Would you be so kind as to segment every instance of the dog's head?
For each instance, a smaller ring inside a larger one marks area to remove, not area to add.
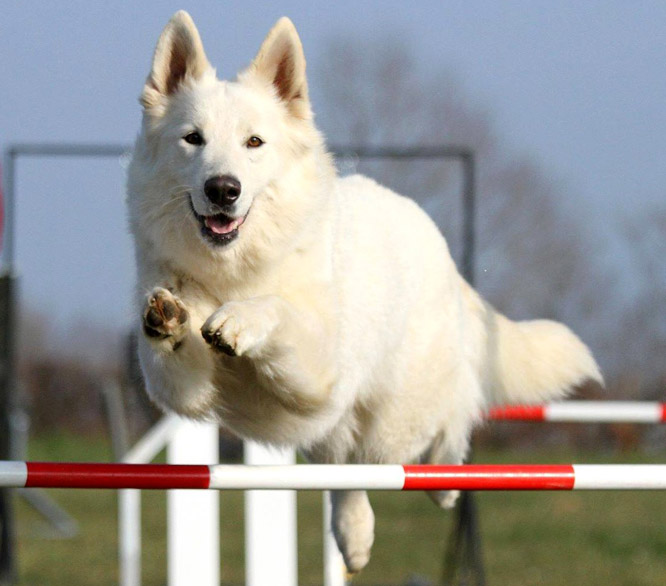
[[[130,184],[144,184],[138,191],[150,191],[151,202],[143,201],[140,205],[160,225],[151,228],[169,231],[176,229],[173,220],[178,217],[180,232],[192,234],[210,250],[223,255],[240,244],[261,215],[263,227],[270,224],[269,215],[277,213],[274,187],[289,174],[291,166],[304,157],[307,150],[322,142],[313,124],[305,72],[305,60],[300,40],[293,24],[286,18],[280,19],[267,36],[251,65],[232,82],[218,80],[206,56],[196,27],[188,14],[181,11],[174,15],[159,38],[150,72],[141,96],[144,113],[144,124],[130,174]],[[142,230],[150,229],[144,220]],[[162,220],[170,220],[168,227]]]

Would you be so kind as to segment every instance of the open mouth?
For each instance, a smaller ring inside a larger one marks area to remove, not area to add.
[[[201,229],[201,232],[205,239],[216,245],[225,245],[237,238],[239,232],[239,228],[245,221],[247,215],[238,218],[234,218],[226,214],[222,213],[206,216],[199,215],[195,210],[190,198],[190,206],[195,217],[198,221]]]

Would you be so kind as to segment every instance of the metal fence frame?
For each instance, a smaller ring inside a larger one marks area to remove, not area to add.
[[[0,364],[4,364],[4,375],[0,379],[0,460],[10,460],[11,423],[10,418],[13,396],[13,320],[15,301],[14,273],[15,257],[16,179],[16,166],[19,158],[56,157],[95,158],[120,157],[131,152],[131,146],[118,144],[32,143],[18,143],[7,146],[3,155],[5,210],[2,255],[0,259],[0,274],[7,282],[7,292],[0,301],[0,312],[4,317],[4,343],[1,348]],[[471,285],[474,281],[476,194],[474,153],[468,146],[442,145],[427,147],[392,147],[356,145],[337,145],[329,149],[337,156],[354,155],[360,159],[392,159],[396,160],[451,159],[461,162],[463,183],[462,192],[463,215],[461,272]],[[11,584],[15,582],[14,541],[14,523],[10,489],[0,487],[0,585]],[[470,515],[472,505],[471,498],[462,500],[458,535],[453,536],[452,548],[449,553],[450,563],[458,565],[451,553],[459,549],[469,531],[463,530],[474,524],[471,534],[477,543],[471,549],[478,554],[478,544],[475,515]],[[474,555],[474,565],[478,566],[480,562],[478,555]]]

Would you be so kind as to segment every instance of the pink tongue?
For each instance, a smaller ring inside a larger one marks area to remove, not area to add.
[[[228,234],[238,227],[243,222],[243,218],[239,218],[230,220],[224,216],[209,216],[211,217],[206,217],[205,222],[207,228],[216,234]]]

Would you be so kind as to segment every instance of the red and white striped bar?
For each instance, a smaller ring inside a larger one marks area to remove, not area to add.
[[[8,462],[0,462],[0,486],[7,487],[137,489],[301,490],[494,490],[666,490],[666,465],[443,465],[294,465],[272,466],[222,465],[190,465]]]
[[[487,415],[488,419],[499,421],[539,421],[562,422],[611,423],[666,423],[666,403],[650,402],[610,401],[566,401],[539,405],[517,405],[498,407],[490,409]]]

